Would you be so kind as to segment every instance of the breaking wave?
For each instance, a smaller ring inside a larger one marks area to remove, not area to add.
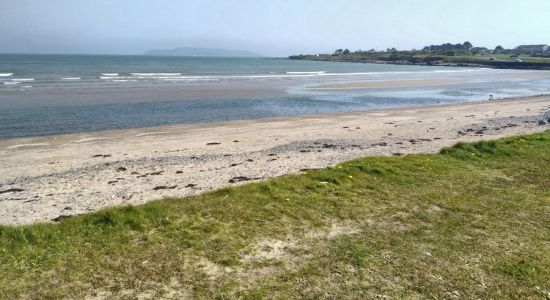
[[[130,73],[131,75],[136,76],[179,76],[183,73]]]

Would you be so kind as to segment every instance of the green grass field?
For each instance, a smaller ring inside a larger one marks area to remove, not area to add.
[[[393,63],[424,64],[428,63],[445,64],[476,64],[487,67],[494,67],[518,69],[549,69],[544,64],[550,63],[550,58],[544,57],[536,57],[524,55],[518,57],[507,54],[486,54],[451,56],[440,54],[433,54],[422,52],[399,51],[394,53],[390,52],[360,53],[362,54],[353,53],[346,55],[340,55],[336,56],[328,55],[319,55],[321,56],[308,55],[292,59],[302,59],[316,61],[339,61],[363,63],[376,62]],[[522,63],[516,62],[519,58]],[[538,63],[538,65],[534,65],[531,63]],[[504,63],[512,63],[510,64],[502,64]]]
[[[549,299],[550,292],[550,131],[540,134],[472,144],[459,144],[436,155],[414,155],[398,157],[367,157],[329,168],[216,191],[198,196],[157,201],[141,206],[113,208],[69,219],[57,224],[39,224],[21,227],[0,226],[0,299],[24,298],[53,299],[92,296],[111,298],[159,298],[250,299],[273,298],[339,299],[346,298],[377,299],[394,298],[417,299]]]

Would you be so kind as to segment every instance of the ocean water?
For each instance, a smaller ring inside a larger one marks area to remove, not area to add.
[[[316,114],[485,100],[492,96],[496,98],[550,93],[550,72],[415,66],[298,61],[267,58],[217,58],[85,55],[5,55],[0,55],[0,138],[8,138],[155,126],[173,124],[181,124]],[[365,83],[371,84],[366,88],[318,88],[328,84]],[[436,84],[421,85],[407,84],[412,81],[430,82],[434,80]]]

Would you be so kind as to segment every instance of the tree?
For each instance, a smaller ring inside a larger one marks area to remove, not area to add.
[[[343,52],[344,55],[346,55],[350,54],[350,50],[349,49],[345,49]]]
[[[494,50],[494,53],[498,53],[497,54],[502,52],[503,50],[504,52],[504,48],[503,47],[499,45],[500,46],[496,46]]]
[[[337,49],[336,51],[335,49],[334,55],[342,55],[343,51],[343,49]]]
[[[473,45],[468,41],[464,42],[462,45],[465,49],[465,50],[469,51],[472,47],[473,49]]]

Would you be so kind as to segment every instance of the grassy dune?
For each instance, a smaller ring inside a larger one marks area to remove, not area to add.
[[[181,199],[167,199],[140,206],[115,208],[72,218],[56,224],[39,224],[21,227],[0,226],[0,299],[33,298],[46,299],[95,297],[118,298],[244,298],[380,298],[388,297],[419,299],[487,298],[549,299],[550,292],[550,131],[540,134],[472,144],[459,144],[436,155],[414,155],[399,157],[369,157],[344,163],[332,168],[311,171]]]

